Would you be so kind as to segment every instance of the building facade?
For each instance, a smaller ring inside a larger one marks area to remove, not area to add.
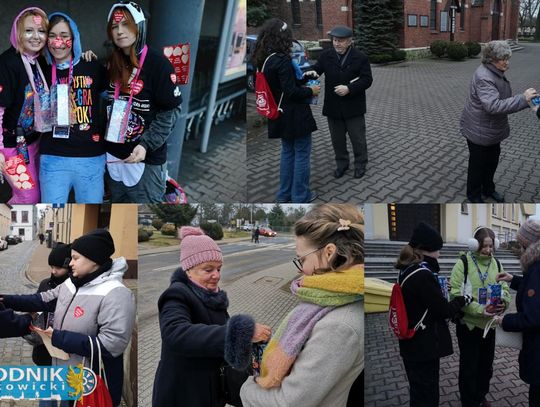
[[[476,204],[365,204],[366,239],[373,240],[386,240],[407,242],[412,234],[413,229],[421,220],[430,224],[440,232],[445,242],[450,243],[466,243],[472,236],[477,227],[482,226],[490,227],[495,233],[501,242],[515,241],[517,231],[526,219],[536,213],[536,208],[534,204]]]
[[[452,29],[452,20],[454,24],[454,40],[463,42],[472,41],[485,43],[494,40],[517,39],[519,15],[519,0],[408,0],[403,2],[404,6],[404,21],[401,36],[401,48],[411,48],[428,47],[434,40],[450,40]],[[451,18],[455,12],[455,20]]]
[[[129,269],[123,278],[130,279],[137,278],[138,265],[137,260],[138,255],[137,246],[137,205],[129,204],[98,205],[82,204],[69,204],[58,208],[48,207],[44,210],[43,219],[47,219],[49,226],[46,231],[50,235],[53,242],[72,243],[76,238],[97,228],[106,228],[111,234],[115,244],[115,251],[112,257],[125,257],[128,263]]]
[[[11,211],[12,207],[10,205],[6,204],[0,204],[0,237],[4,238],[6,235],[10,234],[11,230],[10,228],[11,226]]]
[[[282,0],[274,2],[269,8],[271,16],[280,18],[290,26],[296,39],[303,40],[310,40],[314,41],[328,38],[328,33],[335,25],[343,25],[352,27],[353,21],[353,0]],[[248,27],[248,34],[256,34],[260,27]]]
[[[29,241],[34,240],[37,236],[37,228],[38,222],[37,211],[37,207],[33,205],[14,205],[11,209],[11,219],[10,234],[19,236],[25,241]]]

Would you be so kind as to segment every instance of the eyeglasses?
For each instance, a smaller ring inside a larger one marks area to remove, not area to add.
[[[304,258],[311,254],[312,254],[324,248],[324,246],[322,246],[310,252],[298,257],[293,258],[293,260],[292,261],[296,268],[301,272],[303,271],[303,266]]]

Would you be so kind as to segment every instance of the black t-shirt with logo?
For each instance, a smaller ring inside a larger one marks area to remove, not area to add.
[[[106,142],[107,152],[121,159],[127,158],[133,150],[141,141],[143,134],[149,127],[159,111],[171,110],[180,105],[181,99],[179,89],[175,83],[174,70],[168,59],[164,56],[149,48],[138,81],[142,87],[139,93],[133,95],[131,112],[126,133],[125,143],[118,143]],[[153,165],[160,165],[165,163],[167,158],[167,142],[154,150],[147,150],[144,162]],[[114,98],[114,84],[110,83],[108,92],[109,108]],[[129,100],[129,93],[120,92],[120,99]],[[152,137],[152,134],[148,132],[144,137]]]
[[[75,123],[70,126],[69,138],[53,138],[53,132],[43,133],[40,144],[40,153],[51,155],[69,157],[94,157],[105,153],[104,131],[105,119],[100,113],[100,93],[106,90],[108,82],[106,68],[96,61],[87,62],[81,59],[73,68],[73,77],[70,89],[70,94]],[[57,71],[57,82],[64,84],[68,83],[69,68]],[[50,66],[45,74],[49,84],[52,78]]]
[[[0,55],[0,106],[5,108],[2,120],[4,147],[16,147],[16,129],[19,123],[23,125],[27,143],[30,144],[37,139],[39,133],[34,133],[33,126],[33,91],[26,71],[20,55],[12,46]],[[38,57],[37,60],[45,74],[46,63],[43,57]],[[35,65],[32,67],[36,75]]]

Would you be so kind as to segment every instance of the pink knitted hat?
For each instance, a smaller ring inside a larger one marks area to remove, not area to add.
[[[540,222],[534,220],[530,218],[519,228],[517,235],[517,241],[525,248],[534,243],[540,240]]]
[[[196,227],[185,226],[180,229],[181,244],[180,242],[180,263],[183,270],[186,271],[196,266],[205,262],[216,261],[222,262],[223,258],[221,250],[214,240],[205,234],[200,228]]]

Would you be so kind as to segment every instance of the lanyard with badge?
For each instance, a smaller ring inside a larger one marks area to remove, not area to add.
[[[488,288],[484,286],[486,281],[488,277],[488,273],[492,263],[494,257],[491,257],[489,262],[484,273],[481,272],[479,264],[475,256],[471,252],[471,257],[476,267],[482,286],[478,290],[478,295],[477,299],[478,303],[482,305],[486,305],[488,301]]]
[[[53,64],[52,69],[52,85],[53,85],[51,105],[54,118],[53,134],[53,138],[65,139],[69,138],[72,112],[70,100],[70,89],[73,79],[73,60],[70,60],[67,85],[66,83],[58,83],[57,79],[56,64]]]
[[[124,143],[128,121],[131,111],[133,95],[135,89],[139,84],[138,79],[143,67],[144,62],[147,52],[147,46],[145,45],[142,51],[138,69],[134,77],[130,83],[130,95],[127,101],[119,98],[121,85],[119,81],[115,81],[115,88],[114,99],[111,111],[105,140],[110,142],[117,143]]]

